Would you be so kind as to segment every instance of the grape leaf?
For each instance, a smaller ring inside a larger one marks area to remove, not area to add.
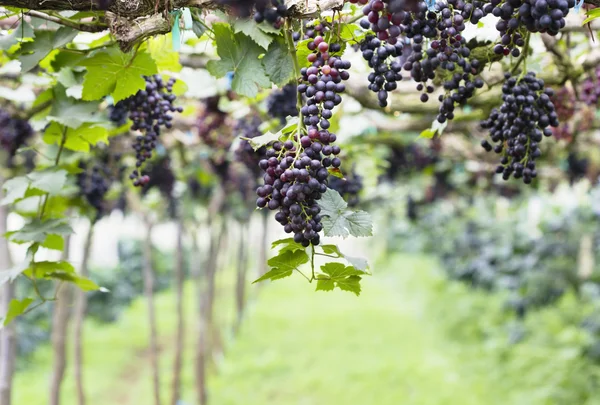
[[[247,140],[255,151],[264,146],[270,143],[278,140],[282,134],[281,132],[273,133],[269,131],[264,134],[260,136],[253,138],[246,138],[242,137],[241,139]]]
[[[156,64],[158,70],[161,71],[180,72],[182,68],[179,59],[180,53],[173,50],[172,34],[169,34],[152,37],[148,42],[148,49],[152,58]]]
[[[48,249],[62,251],[64,248],[64,239],[61,235],[51,234],[46,236],[47,237],[45,241],[40,245]]]
[[[61,85],[54,86],[53,94],[54,99],[51,111],[47,117],[51,121],[56,122],[71,128],[77,128],[87,122],[92,123],[103,122],[104,118],[99,113],[99,103],[83,101],[67,96],[65,88]]]
[[[19,200],[23,199],[28,188],[30,183],[29,179],[25,176],[20,176],[7,180],[2,186],[5,191],[6,189],[6,194],[2,200],[0,201],[0,205],[4,205],[11,204]]]
[[[138,91],[145,88],[145,81],[142,76],[145,75],[151,75],[157,73],[157,66],[150,54],[144,51],[139,51],[133,54],[124,53],[115,48],[111,48],[103,52],[99,53],[80,63],[88,68],[84,79],[82,96],[84,100],[97,100],[107,95],[111,94],[115,102],[122,100],[134,94]]]
[[[216,40],[218,56],[222,59],[209,61],[207,65],[207,70],[214,76],[218,78],[224,77],[228,72],[233,72],[234,76],[231,84],[232,90],[241,95],[253,98],[261,88],[267,88],[271,86],[271,82],[267,76],[259,57],[263,52],[259,46],[247,36],[241,33],[234,34],[230,26],[224,23],[214,23],[213,30]]]
[[[304,251],[307,249],[300,244],[296,242],[295,242],[293,238],[287,238],[285,239],[281,239],[273,242],[272,245],[272,249],[275,249],[279,247],[279,253],[282,253],[288,250],[294,252],[299,250]]]
[[[32,262],[29,267],[25,272],[28,276],[38,278],[46,277],[47,274],[59,271],[70,273],[74,273],[75,271],[74,267],[70,263],[66,261],[41,261],[39,262]]]
[[[21,45],[20,55],[19,59],[21,62],[21,69],[23,73],[32,69],[50,53],[54,50],[62,47],[73,40],[78,33],[78,31],[68,27],[62,27],[55,31],[36,31],[34,41],[30,42],[26,42]]]
[[[75,129],[60,126],[58,123],[54,122],[47,127],[43,137],[44,142],[50,144],[54,143],[59,144],[62,142],[63,131],[66,128],[66,140],[64,146],[66,148],[74,151],[89,152],[91,146],[95,146],[97,143],[102,142],[108,144],[108,137],[109,133],[107,129],[99,126],[92,126],[95,124],[85,124]]]
[[[10,34],[0,37],[0,50],[7,51],[14,45],[21,41],[28,40],[35,37],[35,34],[31,25],[23,19],[21,19],[19,24]]]
[[[46,239],[48,235],[66,235],[72,233],[73,231],[67,219],[50,219],[46,220],[34,219],[17,231],[7,233],[6,237],[14,243],[27,243],[32,242],[43,243]]]
[[[286,250],[269,260],[268,264],[272,269],[252,283],[255,283],[269,279],[272,280],[276,280],[290,276],[295,269],[299,266],[308,262],[309,258],[305,251],[294,251]]]
[[[297,49],[296,54],[298,62],[300,67],[307,67],[311,65],[310,61],[309,63],[307,59],[307,58],[309,54],[313,53],[313,51],[312,51],[307,48],[307,44],[313,40],[311,39],[307,39],[301,41],[297,43],[296,47]]]
[[[588,18],[587,18],[582,22],[582,26],[587,24],[596,19],[600,18],[600,9],[596,8],[585,11]]]
[[[350,235],[357,237],[372,236],[372,221],[369,214],[363,211],[351,211],[347,209],[347,204],[338,192],[329,188],[323,194],[319,203],[321,210],[322,220],[325,236],[340,236],[345,238]]]
[[[334,245],[321,245],[319,246],[325,254],[335,255],[339,258],[343,258],[345,260],[358,270],[365,272],[365,274],[368,274],[369,266],[368,262],[365,258],[349,256],[341,252],[338,246]]]
[[[269,46],[268,51],[262,60],[266,73],[273,83],[279,86],[283,86],[293,79],[294,75],[294,68],[293,59],[290,54],[284,39],[278,39]]]
[[[0,270],[0,285],[10,282],[17,278],[21,274],[29,268],[31,257],[29,254],[24,261],[16,265],[9,269],[4,270]]]
[[[35,300],[31,298],[26,298],[22,300],[14,299],[14,298],[10,301],[7,312],[4,317],[3,324],[5,326],[7,325],[14,319],[18,316],[24,313],[30,305]]]
[[[339,36],[343,40],[342,43],[345,44],[345,42],[352,40],[358,43],[367,35],[367,31],[363,30],[358,25],[351,23],[353,24],[344,23],[346,24],[342,24],[341,29]]]
[[[241,33],[245,34],[251,38],[255,43],[265,50],[267,50],[274,38],[263,31],[259,26],[254,20],[255,19],[239,19],[234,22],[233,27],[235,33]]]
[[[339,168],[336,168],[331,167],[327,168],[328,173],[333,176],[341,179],[345,179],[344,178],[343,174]]]
[[[357,295],[360,295],[361,289],[360,285],[361,277],[359,277],[365,273],[359,270],[358,270],[351,266],[346,266],[340,263],[335,263],[331,262],[321,266],[322,274],[317,275],[317,290],[330,291],[337,287],[342,290],[352,292]]]

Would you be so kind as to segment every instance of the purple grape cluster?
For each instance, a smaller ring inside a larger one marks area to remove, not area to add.
[[[238,146],[234,152],[235,159],[234,160],[241,163],[253,174],[254,178],[258,178],[261,172],[258,166],[259,161],[265,156],[266,151],[266,147],[262,147],[255,151],[248,140],[244,139],[241,139]],[[238,120],[235,125],[234,132],[237,137],[250,139],[263,135],[259,128],[262,123],[262,120],[258,114],[250,114],[250,115]]]
[[[341,162],[337,156],[340,152],[339,146],[333,144],[337,137],[328,130],[333,108],[341,102],[340,94],[346,89],[341,81],[349,79],[350,63],[332,55],[342,49],[338,44],[329,44],[318,34],[306,45],[311,52],[307,58],[311,66],[301,70],[301,83],[297,86],[300,96],[305,95],[305,104],[301,110],[306,131],[294,134],[292,139],[274,142],[266,152],[266,157],[259,162],[259,166],[264,172],[264,185],[257,189],[257,204],[259,208],[267,207],[271,210],[277,210],[275,218],[284,228],[287,233],[294,233],[294,240],[306,246],[319,244],[322,227],[318,201],[327,189],[328,167],[340,168]]]
[[[600,98],[600,67],[597,67],[593,74],[587,77],[581,84],[581,88],[579,96],[581,101],[583,101],[586,105],[595,106],[597,105]]]
[[[535,159],[542,155],[538,145],[544,136],[552,136],[552,131],[549,127],[556,127],[560,124],[551,98],[554,93],[552,89],[544,87],[544,81],[536,77],[532,71],[522,76],[514,77],[509,73],[505,74],[505,82],[502,88],[502,98],[503,102],[499,109],[492,109],[489,118],[481,122],[481,127],[489,130],[491,141],[497,145],[493,146],[485,139],[480,143],[486,151],[493,151],[502,155],[501,164],[496,168],[496,173],[501,173],[504,180],[508,180],[511,176],[523,179],[524,183],[530,184],[537,175]]]
[[[271,117],[279,119],[283,125],[286,121],[286,117],[291,116],[297,116],[298,112],[296,102],[297,87],[292,84],[287,84],[280,90],[276,90],[272,91],[267,99],[267,112]]]
[[[354,207],[358,205],[360,201],[360,193],[363,188],[363,181],[362,176],[359,175],[353,170],[343,178],[341,178],[331,175],[329,176],[328,187],[338,192],[347,202],[349,207]]]
[[[7,165],[11,167],[13,159],[18,149],[25,145],[28,140],[32,137],[34,133],[33,129],[27,120],[20,119],[15,117],[6,110],[0,109],[0,146],[7,151],[8,156]]]
[[[127,121],[129,113],[129,102],[126,100],[121,100],[115,104],[108,107],[109,116],[109,120],[117,127],[123,126]]]
[[[136,165],[137,169],[133,171],[130,177],[136,187],[145,186],[150,180],[149,175],[142,175],[139,168],[152,156],[152,152],[156,147],[162,127],[171,128],[173,116],[169,113],[183,111],[183,107],[176,107],[173,103],[177,97],[172,92],[175,79],[171,78],[165,83],[160,75],[144,76],[146,83],[146,89],[138,91],[134,96],[126,100],[129,111],[129,117],[133,122],[131,129],[140,133],[135,139],[133,147],[136,153]]]
[[[254,19],[257,23],[261,23],[265,21],[273,26],[274,28],[279,29],[283,24],[284,20],[287,15],[287,7],[283,0],[273,0],[267,1],[263,0],[256,3],[256,11],[254,15]]]

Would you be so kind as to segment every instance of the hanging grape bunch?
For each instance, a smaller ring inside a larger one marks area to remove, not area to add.
[[[13,159],[18,149],[25,145],[29,138],[33,136],[34,132],[28,121],[14,117],[7,110],[0,109],[0,146],[7,151],[8,157],[7,162],[7,166],[11,168]]]
[[[565,122],[572,118],[575,113],[576,109],[576,100],[575,95],[571,89],[565,85],[554,90],[554,94],[551,98],[556,110],[557,115],[560,122]]]
[[[234,132],[237,137],[248,139],[241,139],[237,148],[234,152],[236,162],[242,163],[252,174],[257,180],[261,172],[258,166],[259,161],[265,156],[266,151],[266,147],[262,147],[255,151],[248,140],[263,135],[259,128],[262,123],[261,117],[257,114],[252,114],[237,121],[234,128]]]
[[[267,99],[267,112],[271,117],[279,119],[283,125],[286,121],[286,117],[291,116],[297,116],[298,112],[296,104],[297,88],[294,84],[287,84],[280,90],[276,90],[272,91]]]
[[[233,141],[233,132],[232,130],[234,125],[229,118],[229,115],[219,109],[219,101],[221,96],[217,95],[204,100],[204,105],[199,114],[197,124],[198,130],[198,134],[202,143],[211,149],[210,158],[210,163],[215,173],[223,179],[227,178],[229,162],[227,157],[227,153],[231,146]]]
[[[338,168],[342,162],[337,156],[340,152],[340,148],[333,144],[337,137],[328,130],[333,108],[342,102],[340,94],[346,89],[342,81],[349,79],[350,63],[333,54],[341,52],[341,45],[334,43],[329,45],[321,35],[316,35],[313,41],[306,43],[311,53],[306,57],[312,66],[301,69],[301,82],[298,86],[298,92],[306,97],[305,102],[301,109],[302,119],[307,131],[296,134],[284,142],[277,141],[266,151],[266,158],[259,161],[259,166],[264,172],[264,185],[257,189],[257,204],[259,208],[267,207],[271,210],[278,210],[275,219],[282,225],[287,233],[294,233],[294,240],[304,246],[319,244],[322,227],[318,201],[327,189],[328,167]]]
[[[81,172],[77,174],[76,183],[79,189],[79,193],[90,205],[95,211],[95,220],[99,219],[104,215],[106,208],[105,198],[110,188],[111,179],[111,172],[109,166],[103,164],[97,163],[90,166],[88,163],[82,161],[78,164]]]
[[[355,207],[360,203],[359,195],[363,188],[362,176],[359,175],[353,170],[343,178],[341,178],[331,175],[329,176],[328,187],[338,192],[347,202],[349,207]]]
[[[177,202],[174,197],[173,193],[175,185],[176,178],[171,166],[171,159],[167,156],[160,156],[152,161],[148,166],[149,180],[143,185],[142,194],[147,194],[150,190],[154,188],[158,189],[160,193],[168,202],[168,213],[171,218],[175,218],[176,216]]]
[[[284,0],[261,0],[256,3],[256,11],[254,15],[254,19],[257,23],[261,23],[265,21],[273,26],[274,28],[279,29],[283,25],[284,19],[287,15],[287,7],[285,4]]]
[[[242,18],[246,18],[251,16],[254,9],[257,3],[257,0],[217,0],[217,3],[228,8],[234,16]]]
[[[152,157],[152,151],[156,148],[162,127],[171,128],[173,116],[169,113],[183,111],[183,107],[175,107],[173,103],[177,97],[172,92],[175,79],[171,78],[165,83],[160,75],[144,76],[146,83],[146,88],[137,92],[134,96],[128,99],[129,117],[132,121],[131,129],[140,133],[135,139],[133,147],[136,153],[136,168],[129,177],[133,180],[134,186],[145,186],[150,180],[149,175],[141,173],[141,166]]]
[[[127,121],[128,116],[129,112],[128,100],[122,100],[113,105],[110,105],[108,109],[109,113],[109,120],[117,127],[123,126]]]
[[[544,136],[552,136],[552,131],[549,126],[556,127],[560,124],[551,98],[554,93],[551,88],[544,88],[544,80],[536,78],[534,72],[529,72],[523,76],[512,77],[510,73],[505,74],[506,80],[502,88],[502,97],[503,103],[499,109],[493,109],[488,119],[481,122],[481,127],[489,130],[491,139],[497,146],[493,146],[486,140],[481,141],[482,147],[488,152],[493,150],[498,154],[502,154],[501,164],[496,168],[496,173],[502,173],[503,180],[508,180],[511,175],[516,178],[522,178],[525,184],[529,184],[537,175],[535,161],[541,154],[539,144]]]
[[[600,98],[600,67],[597,67],[593,73],[593,74],[588,76],[581,84],[581,89],[579,94],[580,100],[584,102],[586,105],[595,106],[597,105]]]

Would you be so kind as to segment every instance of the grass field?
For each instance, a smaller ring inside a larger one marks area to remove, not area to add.
[[[579,381],[572,375],[579,365],[575,352],[557,347],[550,352],[536,343],[514,347],[510,352],[502,333],[498,339],[484,339],[485,331],[501,323],[500,297],[491,298],[482,294],[465,294],[463,286],[446,283],[434,269],[435,262],[423,257],[398,255],[375,267],[374,276],[365,281],[361,297],[344,292],[317,293],[298,276],[283,280],[263,288],[258,299],[251,304],[239,337],[229,342],[224,359],[210,381],[210,401],[215,405],[496,405],[596,404],[598,400],[572,394],[573,385]],[[149,405],[151,396],[148,360],[145,355],[147,337],[144,301],[137,301],[115,325],[86,324],[86,381],[90,405]],[[16,383],[16,405],[45,405],[49,371],[49,349],[39,351],[26,372],[19,373]],[[161,357],[163,400],[168,400],[172,355],[170,344],[175,324],[173,296],[164,292],[157,300],[162,347]],[[192,368],[193,341],[189,337],[186,342],[183,401],[185,405],[195,403]],[[222,277],[221,297],[227,297],[220,313],[222,322],[229,325],[233,314],[226,274]],[[69,377],[63,389],[64,405],[75,404],[73,383]],[[187,289],[186,299],[190,323],[195,302],[192,289]],[[587,387],[574,387],[585,392]]]

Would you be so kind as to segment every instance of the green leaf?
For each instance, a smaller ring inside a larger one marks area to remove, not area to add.
[[[75,129],[67,128],[66,139],[64,146],[66,148],[74,151],[85,152],[89,152],[91,146],[95,146],[97,143],[102,142],[108,144],[108,137],[109,133],[107,129],[93,124],[85,124]],[[43,137],[44,142],[51,144],[61,144],[64,127],[55,122],[54,122],[47,127]]]
[[[193,33],[195,34],[197,38],[201,38],[206,31],[206,25],[201,22],[195,19],[193,20],[192,29]]]
[[[266,73],[273,83],[279,86],[283,86],[293,79],[294,75],[294,68],[293,59],[290,54],[284,39],[278,39],[270,45],[267,53],[262,60]]]
[[[352,24],[346,23],[342,25],[339,37],[343,40],[342,43],[344,44],[349,41],[352,40],[357,43],[361,41],[366,35],[367,31],[363,30],[357,25],[352,23]],[[343,53],[343,48],[342,51]]]
[[[28,275],[32,277],[39,278],[43,278],[48,276],[46,275],[56,272],[75,273],[75,269],[69,262],[65,261],[42,261],[38,262],[32,262],[27,270]]]
[[[233,72],[234,76],[232,82],[232,90],[241,95],[252,98],[256,95],[261,88],[267,88],[271,86],[271,83],[265,72],[259,57],[263,52],[261,48],[247,36],[241,33],[234,34],[230,26],[224,23],[214,23],[213,30],[216,40],[218,56],[222,59],[209,61],[207,65],[207,70],[214,76],[218,78],[224,77],[229,72]]]
[[[72,69],[71,69],[67,67],[63,67],[59,72],[57,78],[58,82],[62,84],[65,88],[68,88],[76,85],[79,84]]]
[[[84,79],[82,96],[84,100],[97,100],[111,93],[115,103],[132,95],[145,87],[145,81],[142,76],[145,75],[151,75],[157,73],[157,68],[156,64],[148,52],[140,51],[132,55],[122,52],[115,48],[111,48],[106,51],[96,54],[90,58],[81,63],[88,68]]]
[[[25,176],[20,176],[7,180],[2,186],[6,193],[5,197],[0,201],[0,205],[4,205],[11,204],[19,200],[24,198],[30,183],[29,179]]]
[[[334,288],[331,287],[332,284],[342,290],[355,293],[357,296],[360,295],[361,289],[360,285],[361,277],[359,277],[365,273],[359,270],[358,270],[351,266],[346,266],[340,263],[328,263],[320,267],[323,274],[318,274],[317,290],[330,291]]]
[[[62,281],[69,282],[74,284],[83,291],[90,291],[99,290],[100,288],[97,284],[90,280],[84,277],[82,277],[74,273],[58,272],[52,272],[47,274],[44,278],[51,279],[56,279]]]
[[[32,26],[28,22],[23,19],[21,19],[18,26],[14,29],[12,31],[10,34],[0,37],[0,50],[6,51],[19,42],[33,38],[35,35]]]
[[[255,19],[239,19],[234,22],[233,27],[235,33],[242,33],[248,36],[258,45],[266,51],[274,38],[270,35],[264,32],[254,20]]]
[[[67,178],[67,174],[66,170],[56,170],[53,168],[52,168],[41,171],[32,172],[27,176],[31,182],[29,187],[37,189],[52,195],[56,195],[62,190],[66,183]]]
[[[255,151],[266,145],[270,143],[278,140],[282,134],[281,132],[273,133],[269,131],[264,134],[260,136],[253,138],[248,138],[242,137],[243,140],[247,140]]]
[[[151,38],[148,43],[148,47],[150,54],[156,65],[159,71],[164,71],[177,72],[181,71],[182,67],[179,60],[179,52],[174,51],[173,48],[172,35],[170,34],[156,36]]]
[[[307,39],[301,41],[297,43],[296,47],[297,49],[296,53],[298,62],[300,67],[307,67],[311,65],[310,61],[309,63],[307,59],[307,58],[309,54],[313,53],[313,51],[309,50],[307,46],[308,43],[312,41],[312,39]]]
[[[285,238],[287,239],[282,239],[272,242],[272,249],[277,249],[279,246],[279,253],[282,253],[288,250],[294,252],[299,250],[304,251],[307,249],[299,243],[295,242],[293,238]]]
[[[26,243],[31,242],[44,243],[48,235],[66,235],[72,233],[73,231],[67,219],[57,219],[41,220],[36,218],[29,223],[25,225],[18,231],[7,233],[7,238],[15,243]]]
[[[12,299],[9,304],[8,310],[4,318],[3,325],[5,326],[9,324],[13,319],[22,314],[23,314],[30,305],[35,300],[31,298],[26,298],[22,300]]]
[[[335,255],[339,258],[343,258],[345,260],[358,270],[362,271],[366,274],[368,274],[369,265],[367,260],[365,258],[349,256],[341,252],[338,246],[334,245],[319,245],[325,254]]]
[[[419,137],[428,139],[432,139],[435,135],[435,133],[433,130],[429,129],[425,129],[420,133]]]
[[[73,40],[78,33],[79,32],[69,27],[62,27],[55,31],[36,31],[34,41],[21,44],[21,55],[19,58],[21,62],[21,68],[22,72],[27,72],[39,64],[51,51],[62,47]]]
[[[67,96],[66,90],[63,86],[57,85],[54,89],[54,101],[50,112],[47,118],[51,121],[64,125],[71,128],[77,128],[86,123],[96,123],[104,120],[99,113],[99,102],[89,102],[83,101]]]
[[[351,211],[347,209],[347,204],[337,191],[329,189],[322,195],[319,205],[321,209],[322,220],[325,236],[340,236],[345,238],[350,235],[357,237],[372,236],[372,222],[369,214],[363,211]]]
[[[22,262],[16,265],[9,269],[4,270],[0,270],[0,286],[8,282],[11,282],[28,269],[30,264],[31,255],[27,255],[26,259]]]
[[[299,266],[308,262],[309,258],[305,251],[293,251],[287,250],[268,260],[268,264],[272,269],[266,273],[261,277],[252,283],[255,283],[269,279],[272,280],[276,280],[290,276],[295,269]]]
[[[329,167],[327,170],[329,174],[335,177],[342,179],[344,178],[344,176],[340,169],[338,168]]]
[[[586,14],[588,17],[583,21],[582,25],[588,24],[590,22],[600,17],[600,9],[596,8],[588,10],[587,10]]]
[[[41,245],[41,246],[46,248],[49,249],[61,251],[64,249],[64,239],[61,235],[49,234],[46,239]]]

